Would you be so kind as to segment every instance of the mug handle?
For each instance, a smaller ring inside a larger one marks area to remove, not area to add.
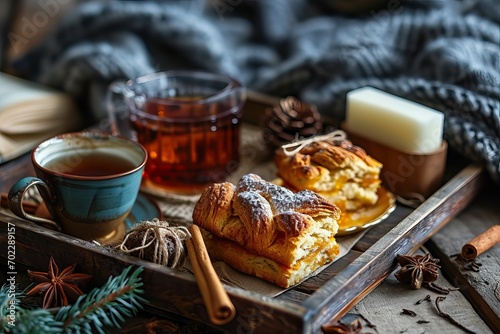
[[[17,216],[31,221],[46,227],[49,227],[58,231],[61,231],[61,226],[52,220],[36,216],[26,212],[24,209],[23,203],[25,195],[29,188],[33,186],[40,186],[37,187],[45,202],[45,199],[50,199],[54,198],[51,190],[47,184],[42,180],[36,177],[24,177],[16,182],[10,189],[8,195],[8,204],[11,211]],[[52,203],[45,203],[50,212]]]

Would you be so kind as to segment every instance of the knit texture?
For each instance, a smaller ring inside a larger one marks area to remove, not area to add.
[[[320,112],[341,119],[345,118],[345,98],[348,91],[368,85],[431,107],[445,114],[444,137],[453,149],[485,166],[493,180],[500,184],[500,12],[496,1],[388,1],[386,6],[349,16],[330,10],[326,0],[311,2],[303,0],[212,0],[172,0],[160,2],[122,1],[84,3],[65,18],[45,41],[13,64],[17,71],[34,80],[66,91],[88,104],[89,117],[100,119],[106,115],[102,103],[108,83],[118,79],[131,78],[156,71],[175,68],[194,68],[227,74],[238,79],[251,89],[280,96],[294,95],[306,102],[316,104]]]

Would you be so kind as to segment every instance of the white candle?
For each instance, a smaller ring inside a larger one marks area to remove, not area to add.
[[[433,109],[371,87],[364,87],[347,93],[346,119],[345,123],[348,131],[368,139],[398,150],[411,153],[422,154],[431,153],[440,148],[442,141],[444,114]]]

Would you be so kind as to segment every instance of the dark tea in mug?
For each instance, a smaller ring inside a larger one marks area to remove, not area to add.
[[[210,183],[223,181],[239,167],[240,128],[242,109],[246,96],[246,91],[238,82],[226,76],[196,71],[168,71],[149,75],[127,82],[119,91],[126,103],[131,136],[146,148],[149,155],[143,176],[143,188],[169,193],[194,194],[199,193]]]
[[[78,154],[68,154],[54,159],[45,164],[45,168],[58,173],[67,174],[77,176],[86,176],[93,177],[106,176],[125,173],[134,168],[133,163],[127,159],[117,154],[111,154],[108,152],[100,152],[96,150],[95,152],[88,153],[83,157]]]

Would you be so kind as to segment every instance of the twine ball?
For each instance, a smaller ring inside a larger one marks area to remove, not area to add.
[[[267,109],[265,114],[261,120],[261,125],[263,137],[265,143],[275,149],[290,142],[307,138],[312,137],[322,132],[323,126],[320,115],[315,105],[302,102],[294,97],[290,96],[280,100],[279,104],[273,107]]]
[[[191,238],[191,235],[186,227],[180,226],[169,226],[168,221],[161,221],[156,218],[151,221],[143,221],[132,228],[124,237],[123,242],[117,247],[121,252],[152,262],[173,268],[182,268],[186,260],[186,255],[185,240]]]

